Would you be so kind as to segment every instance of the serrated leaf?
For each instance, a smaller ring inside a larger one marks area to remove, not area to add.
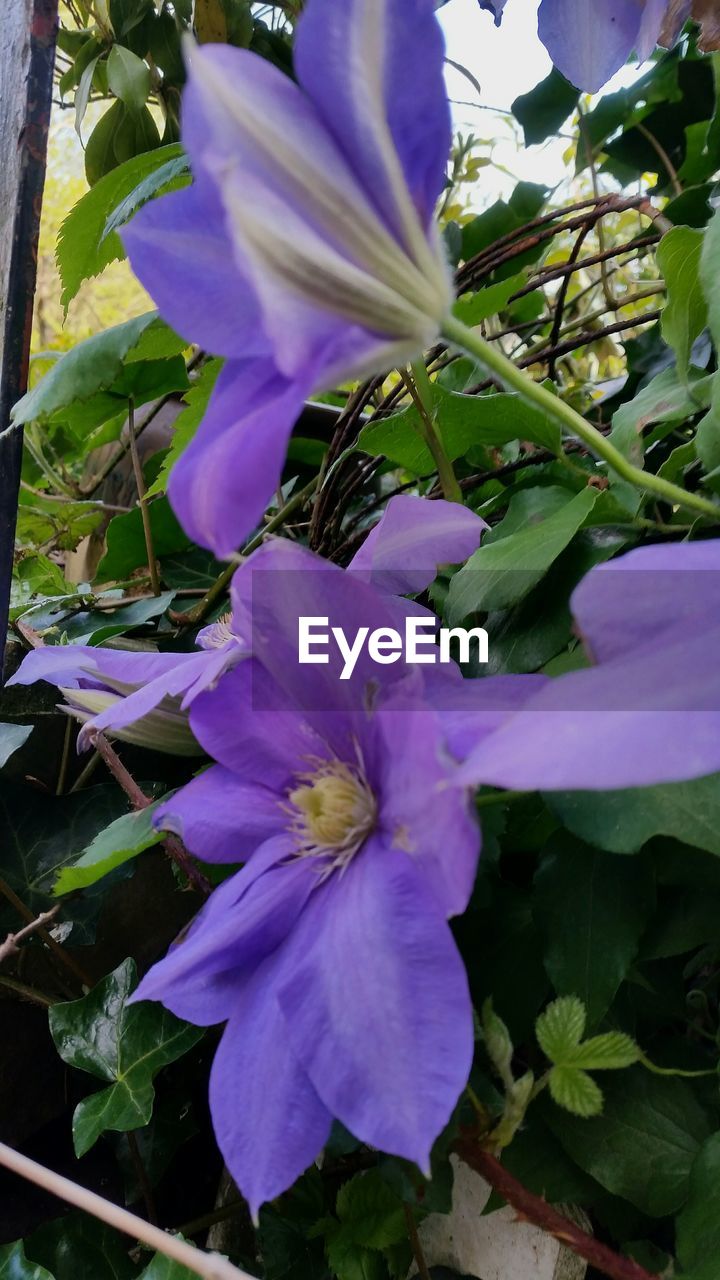
[[[50,1011],[50,1030],[59,1054],[69,1065],[110,1082],[109,1088],[83,1099],[76,1108],[73,1119],[73,1141],[78,1158],[87,1152],[107,1129],[123,1132],[146,1125],[152,1114],[154,1095],[153,1079],[159,1070],[185,1054],[203,1035],[202,1029],[182,1022],[157,1004],[127,1005],[128,999],[137,986],[135,961],[128,959],[81,1000],[54,1005]]]
[[[639,1047],[631,1037],[621,1032],[607,1032],[588,1039],[579,1044],[566,1061],[568,1066],[589,1070],[614,1070],[628,1067],[639,1061],[641,1055]]]
[[[153,815],[163,801],[159,800],[139,811],[123,815],[98,834],[73,864],[62,869],[52,891],[58,896],[86,887],[96,882],[113,870],[158,843],[160,837],[153,826]]]
[[[338,1193],[336,1209],[341,1226],[340,1236],[345,1243],[376,1249],[381,1249],[406,1238],[407,1230],[402,1202],[375,1168],[357,1175],[344,1184]]]
[[[66,313],[70,301],[76,296],[83,281],[101,273],[108,264],[125,256],[123,247],[116,230],[143,203],[174,181],[178,183],[187,170],[185,154],[180,144],[173,144],[134,157],[116,168],[98,181],[74,206],[61,225],[56,246],[56,258],[62,284],[61,301]],[[127,211],[111,228],[110,222],[121,208]],[[153,186],[153,179],[158,179],[157,186]]]
[[[535,1029],[538,1042],[545,1055],[554,1063],[563,1064],[570,1060],[582,1038],[586,1022],[586,1013],[584,1003],[576,997],[568,995],[560,997],[551,1003],[537,1019]]]
[[[0,1280],[53,1280],[51,1274],[43,1267],[28,1260],[26,1256],[23,1241],[20,1240],[12,1244],[6,1245],[0,1245]]]
[[[359,1247],[339,1235],[327,1241],[326,1249],[329,1266],[337,1280],[386,1280],[387,1272],[382,1254],[376,1251]]]
[[[209,401],[223,363],[217,359],[206,362],[202,367],[198,377],[184,397],[185,406],[174,422],[172,442],[156,478],[146,493],[148,497],[164,493],[173,466],[192,440],[206,412]]]
[[[537,583],[566,548],[591,514],[598,497],[597,489],[587,488],[567,500],[562,508],[531,529],[524,529],[483,546],[471,556],[467,563],[452,579],[449,590],[447,612],[451,625],[459,623],[472,612],[506,608],[524,597]]]
[[[701,286],[699,271],[705,232],[678,225],[664,235],[657,249],[658,264],[667,286],[668,298],[662,317],[662,330],[664,339],[675,351],[678,372],[683,379],[687,373],[692,345],[705,326],[708,315],[707,305]]]
[[[603,1095],[601,1089],[585,1071],[565,1066],[556,1066],[551,1070],[548,1083],[552,1098],[558,1105],[575,1115],[586,1118],[599,1115],[603,1108]]]

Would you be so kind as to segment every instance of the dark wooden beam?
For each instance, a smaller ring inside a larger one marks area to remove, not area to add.
[[[11,426],[10,413],[13,405],[26,390],[41,208],[51,103],[58,0],[4,0],[0,25],[0,671],[6,636],[22,450],[22,429]]]

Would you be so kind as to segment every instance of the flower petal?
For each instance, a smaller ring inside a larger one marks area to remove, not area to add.
[[[287,381],[269,360],[231,361],[221,371],[199,431],[172,469],[167,494],[186,533],[196,542],[211,549],[219,558],[230,555],[259,522],[269,499],[280,480],[289,436],[313,381]]]
[[[267,842],[248,865],[217,888],[189,928],[142,980],[133,997],[133,1002],[156,999],[177,1015],[198,1025],[212,1025],[228,1018],[233,1010],[237,991],[248,974],[281,943],[291,929],[316,881],[311,868],[299,861],[285,862],[290,846],[285,838]]]
[[[478,822],[471,813],[469,800],[463,792],[448,785],[449,770],[438,717],[421,706],[401,705],[396,701],[391,708],[378,711],[375,720],[380,741],[380,758],[377,765],[380,795],[380,821],[387,844],[404,849],[422,873],[441,911],[447,916],[459,914],[465,909],[473,888],[481,840]]]
[[[156,817],[156,825],[163,830],[169,830],[178,834],[192,853],[209,862],[242,862],[266,840],[281,833],[287,827],[287,818],[280,807],[283,797],[261,783],[245,783],[223,766],[216,765],[196,777],[159,808]]]
[[[121,233],[133,270],[155,301],[165,320],[188,340],[215,354],[229,357],[266,355],[270,347],[263,331],[257,298],[247,278],[237,267],[222,205],[212,183],[201,176],[192,186],[150,202],[140,209]]]
[[[290,1186],[319,1154],[329,1135],[332,1119],[292,1052],[275,992],[282,956],[272,956],[245,983],[236,997],[236,1005],[215,1056],[210,1079],[210,1105],[216,1138],[228,1168],[256,1220],[261,1204],[276,1197]]]
[[[468,1076],[472,1059],[472,1011],[465,972],[449,928],[409,856],[370,840],[342,875],[335,875],[308,900],[296,932],[300,945],[278,994],[292,1046],[325,1105],[361,1140],[428,1167],[431,1145],[448,1120]]]
[[[555,65],[572,84],[583,91],[596,92],[623,66],[638,43],[643,15],[643,0],[542,0],[538,15],[538,33]]]
[[[572,611],[586,646],[595,662],[603,662],[637,651],[639,646],[646,650],[667,642],[668,634],[681,627],[686,634],[720,623],[720,543],[710,541],[640,547],[591,570],[574,591],[571,602]]]
[[[689,638],[684,636],[652,652],[645,652],[553,679],[496,733],[484,738],[455,776],[462,784],[481,782],[519,790],[624,789],[692,779],[720,770],[720,669],[717,662],[720,626]]]
[[[6,685],[33,683],[40,679],[64,688],[101,688],[119,686],[133,687],[163,677],[169,677],[177,669],[191,664],[196,655],[192,653],[124,652],[97,647],[68,645],[44,645],[28,653],[17,671],[7,680]]]
[[[488,527],[481,518],[464,506],[442,500],[432,501],[412,495],[398,495],[390,500],[381,519],[370,532],[362,546],[347,567],[356,576],[387,592],[399,595],[422,592],[434,579],[439,565],[464,562],[478,547],[482,531]]]
[[[424,232],[430,227],[436,202],[444,183],[451,140],[451,121],[443,77],[444,41],[431,0],[321,0],[312,0],[298,25],[295,49],[295,64],[301,85],[314,101],[329,131],[334,135],[365,189],[372,193],[383,218],[412,254],[416,236],[410,225],[413,215]]]

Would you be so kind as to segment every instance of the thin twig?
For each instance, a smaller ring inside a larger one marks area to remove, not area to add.
[[[135,419],[134,402],[131,396],[128,401],[128,427],[131,457],[142,521],[149,570],[153,595],[160,595],[160,582],[158,568],[154,548],[150,516],[146,498],[146,491],[144,478],[138,450],[135,429]]]
[[[153,802],[142,790],[103,734],[96,731],[92,736],[92,742],[96,750],[128,798],[133,809],[139,811],[150,806]],[[193,887],[206,896],[210,895],[212,887],[207,879],[194,865],[189,855],[180,841],[174,836],[169,834],[159,839],[161,844],[170,858],[181,870]]]
[[[254,1280],[250,1276],[219,1255],[205,1253],[189,1243],[168,1234],[152,1224],[87,1189],[28,1158],[0,1142],[0,1164],[67,1203],[92,1215],[110,1226],[186,1267],[205,1280]]]
[[[4,988],[16,995],[21,999],[45,1008],[51,1008],[58,1000],[16,979],[0,974],[0,988]]]
[[[9,933],[4,942],[0,943],[0,964],[9,957],[18,953],[22,942],[35,933],[43,930],[45,925],[54,919],[59,910],[59,904],[50,910],[41,914],[16,933]]]
[[[403,1203],[403,1208],[408,1235],[420,1280],[431,1280],[430,1274],[419,1237],[413,1211],[407,1203]]]
[[[651,145],[665,168],[676,196],[682,195],[683,189],[676,170],[666,150],[652,132],[642,123],[638,122],[635,126]]]
[[[83,986],[92,987],[93,981],[78,963],[52,936],[44,927],[38,927],[37,931],[38,935],[58,959],[74,976]],[[36,917],[19,897],[8,883],[0,876],[0,893],[5,897],[28,924],[35,922]]]
[[[660,1280],[636,1262],[618,1253],[576,1225],[550,1205],[547,1201],[531,1192],[521,1183],[492,1155],[482,1149],[477,1138],[468,1136],[457,1140],[455,1150],[462,1160],[485,1179],[517,1213],[520,1220],[532,1223],[553,1237],[611,1280]]]
[[[56,788],[56,796],[62,795],[66,786],[74,724],[69,718],[66,724],[62,753]]]

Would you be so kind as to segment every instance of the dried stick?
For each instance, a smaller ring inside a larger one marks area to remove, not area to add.
[[[110,1226],[186,1267],[205,1280],[254,1280],[249,1275],[218,1255],[207,1254],[185,1241],[168,1234],[159,1228],[102,1197],[24,1156],[0,1142],[0,1164],[13,1172],[77,1208],[89,1213]]]
[[[127,769],[102,733],[96,732],[92,737],[92,744],[128,798],[133,809],[138,811],[150,806],[153,802],[142,790]],[[207,897],[211,891],[211,885],[204,875],[194,866],[191,859],[179,840],[174,835],[168,835],[160,840],[166,852],[186,876],[190,883],[199,891]]]
[[[517,1213],[519,1219],[532,1223],[553,1237],[611,1280],[660,1280],[657,1276],[647,1271],[635,1261],[618,1253],[577,1226],[551,1206],[547,1201],[528,1190],[491,1154],[483,1150],[475,1137],[464,1137],[455,1142],[455,1150],[462,1160],[487,1181]]]
[[[41,914],[16,933],[8,933],[4,942],[0,943],[0,964],[9,957],[18,953],[22,942],[33,934],[43,929],[45,925],[54,919],[59,910],[59,905]]]
[[[29,924],[33,924],[38,935],[49,948],[60,962],[66,967],[83,986],[92,987],[93,980],[76,961],[52,936],[43,925],[37,925],[35,916],[5,880],[0,877],[0,892],[23,918]]]
[[[160,593],[160,583],[157,559],[155,553],[149,512],[146,500],[146,488],[137,443],[137,439],[135,427],[135,411],[134,402],[131,397],[128,402],[128,426],[131,458],[140,508],[150,576],[153,595],[157,597]]]

